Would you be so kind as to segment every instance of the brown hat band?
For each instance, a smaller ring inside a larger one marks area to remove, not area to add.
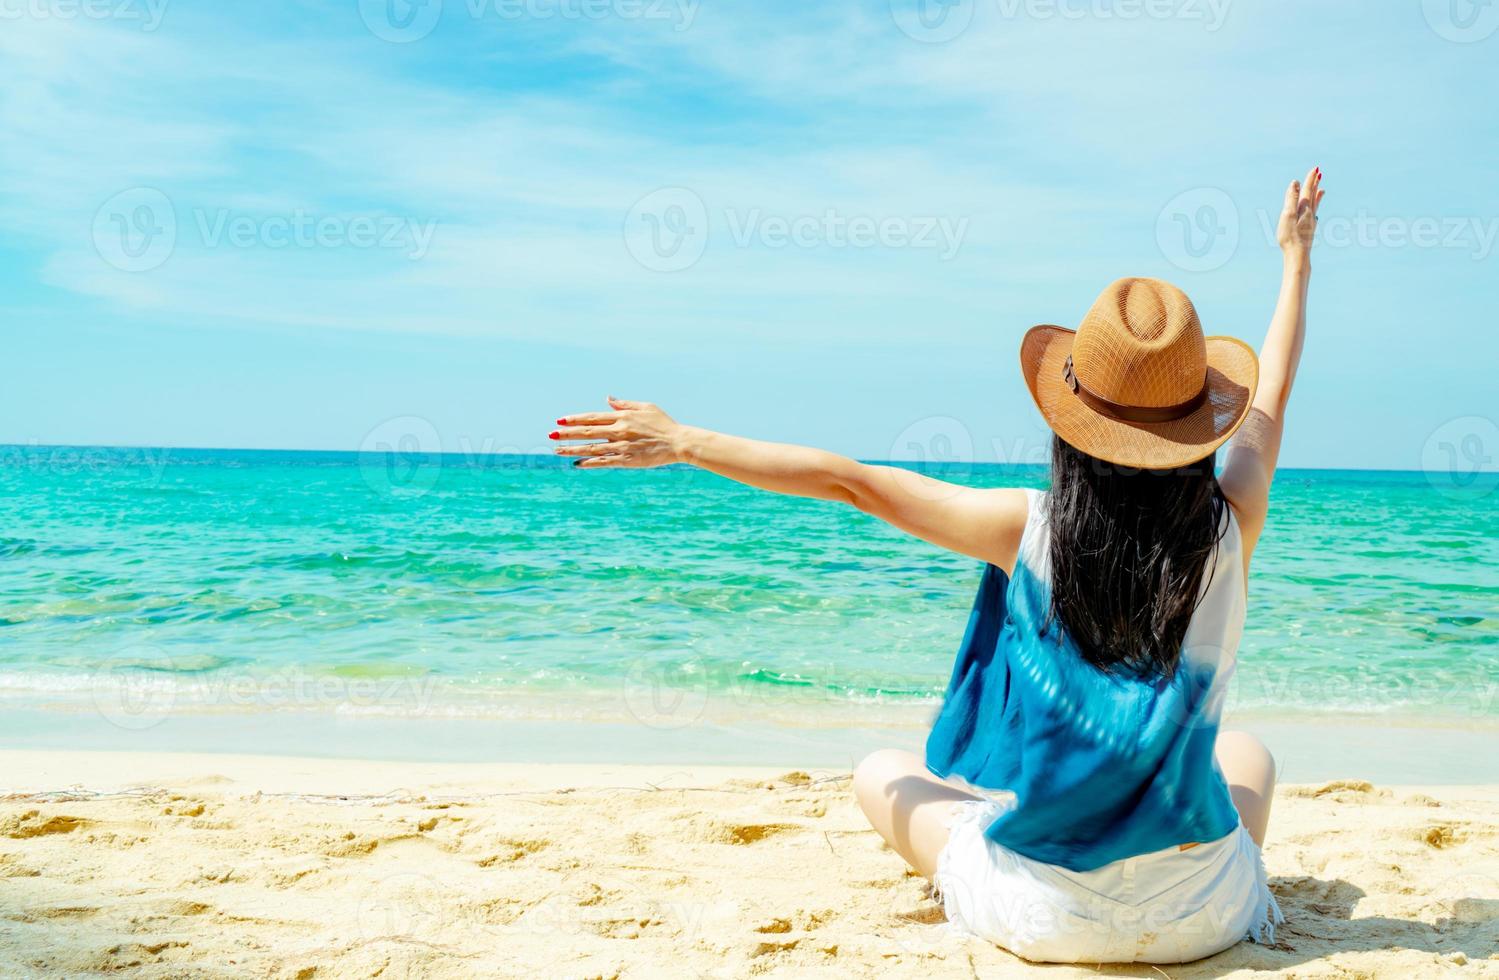
[[[1152,407],[1124,405],[1105,398],[1093,392],[1080,382],[1074,370],[1072,357],[1069,353],[1065,361],[1063,375],[1065,381],[1077,397],[1095,411],[1121,421],[1141,423],[1153,423],[1171,421],[1182,418],[1194,412],[1207,400],[1208,392],[1206,373],[1202,387],[1192,398],[1172,406]]]

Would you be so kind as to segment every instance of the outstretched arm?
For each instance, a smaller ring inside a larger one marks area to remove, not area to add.
[[[1311,270],[1310,255],[1315,230],[1316,213],[1323,197],[1321,168],[1313,168],[1304,182],[1291,181],[1278,226],[1278,239],[1283,252],[1283,277],[1278,300],[1260,355],[1259,382],[1248,417],[1234,438],[1220,484],[1235,513],[1244,538],[1246,564],[1263,529],[1268,509],[1268,498],[1284,432],[1284,415],[1302,353],[1306,325],[1305,312]]]
[[[980,559],[1012,571],[1027,506],[1023,491],[1011,489],[978,489],[939,481],[901,468],[864,464],[843,456],[812,448],[752,440],[679,424],[653,404],[609,398],[612,411],[574,414],[561,418],[552,438],[567,441],[594,440],[557,448],[558,455],[577,457],[574,464],[582,468],[641,468],[688,462],[742,483],[778,493],[846,503],[940,547]]]

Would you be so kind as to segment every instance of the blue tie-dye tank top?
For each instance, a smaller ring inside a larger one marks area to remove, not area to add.
[[[928,768],[941,777],[957,776],[982,789],[1014,793],[1013,805],[986,828],[989,839],[1027,857],[1080,872],[1180,844],[1217,840],[1235,829],[1239,818],[1213,755],[1224,695],[1242,631],[1246,601],[1241,537],[1231,511],[1220,544],[1205,573],[1202,595],[1187,632],[1179,667],[1171,679],[1105,672],[1085,662],[1059,622],[1048,625],[1050,569],[1045,494],[1029,490],[1029,514],[1012,579],[996,566],[987,565],[944,701],[925,748]]]

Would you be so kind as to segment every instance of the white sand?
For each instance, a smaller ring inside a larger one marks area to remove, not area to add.
[[[1360,783],[1286,787],[1278,796],[1266,861],[1287,920],[1273,949],[1246,944],[1187,966],[1034,967],[988,944],[950,937],[922,882],[868,830],[850,797],[847,773],[660,767],[377,763],[244,756],[0,751],[0,914],[0,976],[289,977],[679,976],[866,977],[1407,977],[1499,975],[1499,787],[1375,788]]]

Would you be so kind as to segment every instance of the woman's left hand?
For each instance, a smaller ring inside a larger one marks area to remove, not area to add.
[[[557,420],[558,429],[549,434],[553,440],[598,440],[579,445],[558,446],[556,455],[579,457],[573,464],[581,468],[647,468],[681,462],[680,438],[684,428],[654,404],[619,399],[610,396],[607,400],[613,411],[566,415]]]

